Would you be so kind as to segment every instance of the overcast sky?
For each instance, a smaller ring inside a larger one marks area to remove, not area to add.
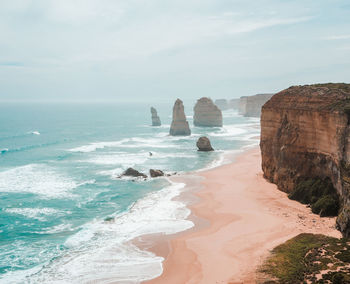
[[[260,0],[256,1],[236,0],[0,0],[0,101],[119,101],[140,100],[144,101],[167,100],[177,98],[191,99],[206,96],[217,98],[232,98],[264,92],[275,92],[296,84],[324,82],[350,82],[350,0]]]

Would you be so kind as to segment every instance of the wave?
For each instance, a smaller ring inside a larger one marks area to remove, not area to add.
[[[38,131],[30,131],[32,132],[28,132],[28,134],[36,135],[40,135],[42,134]]]
[[[85,283],[90,282],[109,283],[113,282],[138,283],[156,277],[162,273],[162,264],[163,258],[157,256],[150,252],[141,250],[130,241],[142,235],[156,233],[173,234],[191,228],[194,224],[185,218],[189,217],[190,211],[183,202],[172,200],[183,191],[184,184],[172,184],[156,192],[151,193],[134,203],[126,212],[115,215],[114,221],[95,221],[85,225],[75,234],[66,240],[65,245],[71,250],[62,257],[54,259],[40,271],[29,278],[32,283]]]
[[[22,215],[23,216],[27,218],[41,220],[39,221],[44,221],[47,219],[44,217],[54,215],[57,217],[62,216],[66,214],[71,214],[71,212],[69,211],[63,211],[52,208],[6,208],[4,211],[10,214]]]
[[[86,153],[93,152],[99,149],[110,148],[173,148],[178,146],[170,143],[166,143],[167,141],[163,139],[157,138],[145,138],[135,137],[133,138],[129,138],[118,141],[96,142],[70,149],[67,151],[75,152],[79,152]]]
[[[45,199],[52,198],[59,198],[72,197],[73,195],[70,191],[78,186],[76,182],[70,178],[62,174],[58,173],[52,168],[48,166],[39,164],[30,164],[18,167],[0,172],[0,192],[23,192],[36,194]]]

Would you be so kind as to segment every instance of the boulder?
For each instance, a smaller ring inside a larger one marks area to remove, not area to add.
[[[214,151],[214,150],[211,145],[210,141],[207,137],[203,136],[199,138],[196,144],[198,148],[198,151]]]
[[[159,177],[164,176],[164,172],[160,170],[150,169],[149,171],[150,175],[152,178],[157,177]]]
[[[204,97],[200,99],[199,99],[196,104],[194,108],[194,124],[195,126],[206,127],[222,127],[223,123],[222,114],[221,110],[216,106],[210,98]]]
[[[161,126],[161,122],[159,117],[157,113],[157,110],[153,107],[151,107],[151,112],[152,126]]]
[[[185,116],[183,103],[180,99],[177,99],[174,105],[173,110],[173,117],[170,129],[170,135],[175,136],[188,136],[192,134]]]
[[[144,174],[132,168],[128,168],[127,170],[123,172],[123,174],[119,177],[127,176],[134,177],[138,177],[147,178],[147,175]]]

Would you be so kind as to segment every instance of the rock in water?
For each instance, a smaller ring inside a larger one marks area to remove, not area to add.
[[[199,138],[196,144],[198,148],[198,151],[214,151],[214,150],[211,145],[210,141],[207,137],[203,136]]]
[[[329,179],[341,201],[339,214],[337,220],[338,227],[345,236],[350,237],[350,84],[316,84],[318,85],[293,86],[275,95],[262,107],[261,122],[261,138],[260,143],[264,176],[270,181],[277,184],[278,188],[293,195],[299,192],[308,204],[307,196],[312,198],[317,194],[328,191],[329,186],[323,186]]]
[[[147,175],[144,174],[132,168],[128,168],[120,177],[125,176],[138,177],[147,178]]]
[[[150,175],[152,178],[157,177],[164,176],[164,172],[160,170],[158,170],[150,169]]]
[[[152,126],[161,126],[161,122],[159,116],[157,114],[157,110],[153,107],[151,107],[152,121]]]
[[[173,118],[170,129],[170,135],[175,136],[187,136],[192,134],[185,116],[183,103],[180,99],[177,99],[174,105],[173,110]]]
[[[216,106],[210,98],[204,97],[200,99],[199,99],[196,104],[194,108],[194,124],[195,126],[206,127],[222,127],[223,123],[222,114],[221,110]]]

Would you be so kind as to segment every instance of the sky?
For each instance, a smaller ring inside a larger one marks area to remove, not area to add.
[[[260,93],[278,92],[290,86],[326,82],[350,82],[350,0],[260,0],[256,1],[238,0],[13,0],[0,0],[0,101],[23,102],[86,102],[167,101],[178,97],[186,100],[207,96],[214,98],[233,98]]]

